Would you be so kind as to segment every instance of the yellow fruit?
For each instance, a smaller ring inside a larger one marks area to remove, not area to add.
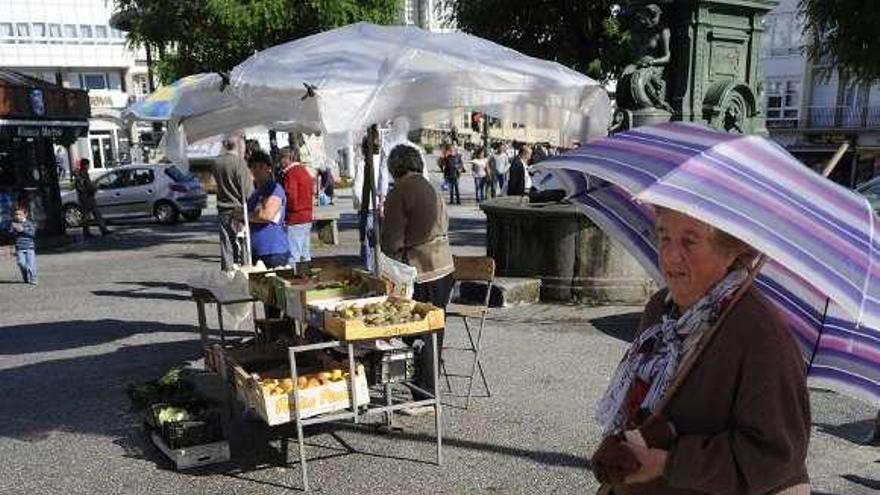
[[[293,390],[294,386],[294,381],[290,378],[286,378],[281,382],[280,386],[284,389],[285,393],[289,393]]]
[[[308,378],[304,376],[300,376],[297,380],[297,388],[301,389],[309,387],[308,386],[309,379]]]
[[[325,372],[319,372],[316,376],[321,380],[330,380],[332,375],[330,372],[329,372],[323,371]]]
[[[308,388],[315,387],[317,387],[321,385],[320,381],[316,378],[310,378],[308,381]]]
[[[343,370],[339,369],[334,369],[330,371],[331,375],[331,380],[337,381],[343,378]]]

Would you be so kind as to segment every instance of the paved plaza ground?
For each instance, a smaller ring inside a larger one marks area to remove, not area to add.
[[[301,490],[295,447],[290,450],[287,468],[258,423],[246,425],[233,441],[233,463],[178,474],[147,440],[136,418],[127,413],[126,384],[154,378],[172,365],[200,359],[195,306],[190,300],[186,281],[205,271],[219,269],[215,215],[209,210],[201,221],[165,227],[139,221],[115,226],[115,236],[80,242],[39,255],[40,284],[36,288],[18,284],[13,258],[0,259],[0,494],[280,494]],[[589,494],[597,487],[586,460],[600,436],[591,414],[638,318],[640,307],[590,307],[541,304],[494,311],[487,325],[485,366],[494,394],[473,401],[469,410],[462,409],[463,382],[457,379],[443,409],[444,466],[434,466],[433,417],[397,417],[401,430],[388,433],[347,425],[307,430],[312,488],[322,494],[424,493]],[[811,392],[814,426],[808,462],[815,494],[874,494],[880,487],[880,448],[861,446],[856,442],[869,432],[875,411],[852,399],[817,389]],[[455,252],[483,254],[484,220],[463,177],[466,205],[450,209]],[[355,218],[346,199],[342,198],[342,245],[315,254],[356,254]],[[462,325],[451,323],[447,332],[448,346],[463,344]],[[450,372],[463,370],[468,361],[451,351],[448,355]]]

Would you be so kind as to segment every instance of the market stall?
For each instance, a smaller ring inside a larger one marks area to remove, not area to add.
[[[205,372],[226,391],[210,399],[197,382],[189,382],[188,370],[172,369],[159,379],[128,388],[133,410],[141,414],[154,444],[181,470],[230,460],[231,451],[223,431],[241,430],[243,420],[262,422],[270,436],[280,437],[285,460],[289,439],[297,440],[303,488],[309,490],[304,429],[317,424],[346,421],[361,425],[379,416],[379,423],[392,427],[393,412],[416,407],[433,409],[436,432],[436,463],[442,463],[438,336],[445,326],[444,310],[409,298],[411,279],[375,275],[358,267],[357,257],[318,258],[289,267],[268,270],[260,266],[239,268],[232,277],[224,273],[209,273],[189,281],[197,311]],[[431,383],[418,382],[417,349],[401,338],[420,336],[433,352]],[[218,331],[209,328],[207,306],[216,304]],[[268,307],[279,311],[281,318],[265,318]],[[253,322],[253,331],[228,333],[229,328],[249,328]]]

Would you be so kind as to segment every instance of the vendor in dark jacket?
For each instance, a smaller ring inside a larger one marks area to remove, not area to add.
[[[807,495],[810,491],[806,463],[811,421],[804,363],[797,345],[774,307],[748,282],[748,270],[755,253],[740,240],[684,214],[657,207],[656,225],[660,268],[667,285],[647,304],[638,332],[612,378],[596,413],[606,437],[592,459],[593,472],[616,495],[640,494],[663,495],[712,494],[747,495]],[[700,355],[698,343],[726,310],[730,312]],[[681,364],[698,356],[693,367],[678,388],[672,387]]]
[[[439,308],[446,308],[452,290],[454,266],[448,238],[448,218],[443,197],[422,175],[424,164],[419,150],[410,144],[400,144],[392,149],[387,162],[389,171],[395,181],[395,188],[386,196],[384,221],[381,237],[382,251],[391,258],[417,268],[417,275],[413,298],[418,301],[427,302]],[[407,340],[417,352],[417,386],[427,391],[434,391],[433,349],[429,340],[417,337]],[[428,398],[414,389],[413,395],[416,400]],[[408,410],[412,415],[429,411],[427,409]],[[442,346],[442,331],[438,336],[438,354]]]
[[[528,145],[523,145],[518,154],[511,163],[508,177],[507,194],[511,196],[521,196],[526,194],[526,175],[528,172],[528,166],[531,155],[531,149]]]

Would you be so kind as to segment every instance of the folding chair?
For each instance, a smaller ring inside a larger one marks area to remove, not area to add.
[[[464,350],[475,353],[468,379],[468,389],[465,409],[469,408],[469,403],[472,396],[474,378],[478,372],[486,391],[488,397],[492,395],[481,362],[481,348],[485,319],[488,312],[489,303],[495,270],[495,260],[489,257],[465,256],[453,256],[455,271],[454,276],[456,284],[463,282],[483,282],[487,284],[485,297],[482,304],[463,304],[450,302],[446,307],[446,317],[458,317],[462,318],[470,347]],[[469,318],[479,319],[479,325],[476,330],[476,339],[473,333],[469,322]],[[448,375],[445,371],[445,364],[443,373],[447,375],[446,382],[449,387]]]

